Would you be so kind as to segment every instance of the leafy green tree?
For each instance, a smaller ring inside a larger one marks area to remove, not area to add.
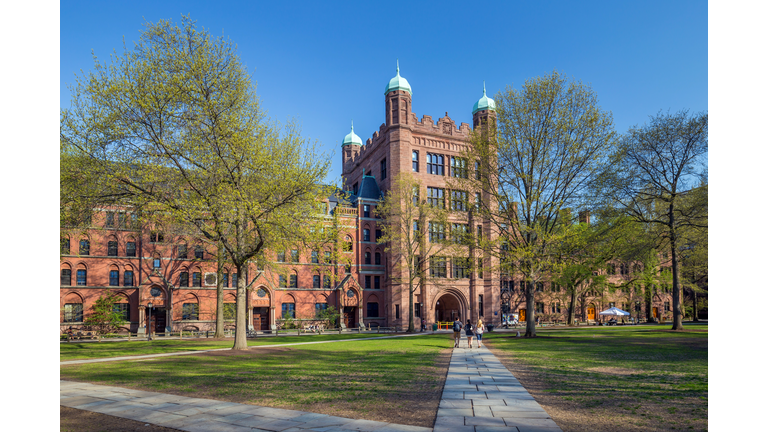
[[[430,203],[426,200],[422,184],[409,173],[400,173],[393,180],[392,185],[382,201],[376,206],[376,214],[383,219],[382,234],[378,240],[378,244],[382,244],[391,258],[391,280],[393,285],[407,285],[409,299],[408,320],[408,332],[417,331],[414,322],[414,294],[419,289],[425,294],[428,284],[437,285],[442,284],[443,278],[429,274],[436,269],[426,270],[430,258],[438,256],[447,260],[450,256],[458,255],[458,250],[465,241],[454,242],[449,235],[449,211],[444,202]],[[430,226],[432,235],[428,235]]]
[[[497,120],[472,138],[468,159],[479,161],[480,171],[466,188],[480,190],[491,199],[481,201],[480,214],[491,222],[498,234],[495,238],[486,237],[485,248],[503,258],[499,260],[503,272],[517,272],[523,276],[526,305],[526,336],[535,336],[535,316],[534,291],[537,283],[550,275],[553,270],[563,234],[562,226],[572,224],[572,220],[563,220],[563,208],[586,208],[590,201],[589,188],[608,162],[608,155],[613,151],[616,137],[611,114],[600,109],[596,95],[588,85],[568,80],[564,75],[554,72],[550,75],[528,80],[519,91],[509,87],[495,96]]]
[[[316,314],[316,319],[320,321],[328,328],[332,328],[337,325],[340,315],[339,311],[333,306],[329,305],[327,308],[318,310]]]
[[[264,250],[279,250],[295,238],[312,237],[310,230],[319,220],[312,218],[318,201],[328,196],[331,189],[318,186],[317,181],[326,178],[330,163],[302,138],[296,125],[290,123],[284,128],[267,121],[255,93],[255,88],[231,41],[213,37],[183,16],[181,28],[166,20],[147,25],[135,47],[114,55],[108,64],[96,63],[93,71],[79,78],[73,89],[72,106],[61,114],[62,152],[79,160],[87,159],[91,178],[128,193],[132,201],[163,215],[194,227],[198,236],[220,245],[239,275],[236,299],[236,329],[233,349],[246,349],[246,277],[249,261],[261,258]]]
[[[115,309],[115,305],[121,296],[111,292],[107,292],[99,297],[94,303],[89,314],[83,323],[90,331],[94,331],[97,334],[99,342],[103,336],[110,333],[114,333],[122,326],[126,323],[122,312]]]
[[[683,329],[682,321],[680,262],[679,252],[682,228],[706,228],[707,200],[684,200],[684,196],[690,192],[693,180],[706,178],[706,157],[708,150],[708,113],[692,114],[684,110],[673,114],[658,113],[645,125],[632,127],[622,139],[611,168],[605,174],[605,181],[598,193],[638,222],[656,226],[664,237],[671,255],[673,331]]]

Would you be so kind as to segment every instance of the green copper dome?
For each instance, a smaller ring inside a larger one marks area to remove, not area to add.
[[[410,86],[407,80],[399,75],[399,59],[397,65],[397,72],[396,76],[391,79],[385,89],[385,95],[392,91],[399,90],[403,90],[407,92],[412,95],[412,91]]]
[[[348,145],[355,145],[362,146],[362,141],[360,137],[354,133],[354,128],[352,123],[351,131],[350,133],[346,135],[342,143],[342,147]]]
[[[486,110],[495,111],[495,103],[493,99],[486,96],[485,81],[483,87],[483,95],[474,105],[472,113],[473,115],[477,112],[482,110]]]

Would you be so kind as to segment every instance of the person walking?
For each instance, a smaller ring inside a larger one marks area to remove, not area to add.
[[[484,327],[483,323],[482,318],[479,318],[477,323],[475,331],[477,338],[477,342],[478,348],[482,347],[482,338],[484,331]]]
[[[473,328],[473,327],[470,320],[468,319],[466,323],[465,330],[466,335],[468,340],[468,346],[471,350],[472,346],[472,340],[474,335]]]
[[[454,339],[454,348],[458,348],[459,346],[460,339],[461,335],[461,331],[463,326],[461,322],[459,317],[457,317],[453,323]]]

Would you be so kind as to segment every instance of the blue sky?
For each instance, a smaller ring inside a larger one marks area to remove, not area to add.
[[[182,14],[188,14],[213,34],[231,38],[254,79],[264,108],[272,119],[283,122],[293,117],[300,123],[304,136],[318,141],[333,163],[329,182],[338,179],[341,168],[339,146],[353,119],[356,133],[366,141],[384,120],[384,87],[395,74],[395,61],[400,60],[401,73],[413,88],[413,111],[420,117],[426,114],[436,119],[448,113],[454,121],[471,123],[471,107],[481,97],[484,79],[490,96],[509,85],[518,88],[525,80],[557,70],[592,86],[599,98],[601,107],[613,113],[616,129],[621,133],[661,110],[689,109],[694,112],[708,110],[708,14],[706,1],[677,1],[629,2],[489,2],[480,7],[466,2],[216,2],[201,1],[127,2],[66,1],[60,2],[60,108],[69,107],[70,92],[66,85],[74,83],[75,74],[93,68],[92,50],[103,62],[114,50],[123,51],[123,37],[130,49],[146,22],[171,19],[178,23]]]

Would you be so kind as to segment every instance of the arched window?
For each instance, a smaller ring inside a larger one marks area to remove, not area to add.
[[[196,268],[192,275],[192,286],[195,287],[201,287],[202,278],[201,276],[202,274],[200,269]]]
[[[195,259],[203,259],[204,257],[204,249],[201,245],[197,245],[195,248]]]
[[[61,278],[60,285],[67,286],[71,286],[71,268],[67,265],[67,266],[62,268],[61,271]]]
[[[199,305],[197,297],[191,294],[189,294],[186,299],[182,305],[182,320],[186,321],[195,320],[199,320]]]
[[[126,266],[124,271],[123,278],[123,286],[127,287],[131,287],[134,286],[134,272],[132,267],[130,266]]]
[[[282,287],[283,288],[287,288],[288,284],[287,283],[287,278],[286,276],[281,274],[279,277],[278,286]]]
[[[187,269],[183,269],[179,274],[178,285],[180,287],[189,287],[189,273]]]
[[[119,286],[119,268],[114,265],[110,267],[109,278],[109,286]]]
[[[224,300],[223,314],[225,320],[234,320],[236,316],[236,299],[234,295],[228,294]]]
[[[177,259],[187,259],[188,257],[188,249],[187,244],[183,243],[177,245]]]
[[[313,288],[320,288],[321,281],[321,277],[318,272],[318,274],[313,275]]]
[[[87,269],[84,265],[80,265],[77,270],[76,283],[79,286],[87,286]]]
[[[296,315],[295,314],[295,301],[292,296],[288,295],[285,299],[281,306],[281,317],[295,319]]]
[[[366,228],[364,229],[363,230],[363,241],[367,241],[366,242],[370,241],[370,229]]]
[[[79,243],[79,255],[89,255],[90,253],[90,243],[89,239],[81,239]]]
[[[77,294],[71,293],[65,298],[64,313],[63,322],[68,323],[83,322],[83,300]]]
[[[331,277],[328,275],[324,275],[323,283],[323,287],[328,289],[331,288]]]
[[[107,243],[107,256],[113,256],[113,257],[118,255],[118,243],[115,237],[111,237]]]
[[[131,257],[136,257],[136,242],[134,238],[132,237],[128,237],[126,243],[126,256]]]
[[[229,287],[229,274],[227,270],[225,268],[222,273],[222,287]]]
[[[296,272],[292,272],[294,273],[290,274],[290,287],[293,288],[298,288],[298,276]]]
[[[124,321],[130,321],[130,308],[128,298],[124,295],[120,295],[116,302],[113,305],[113,312],[119,313]]]
[[[371,253],[370,251],[366,251],[364,257],[364,262],[365,264],[370,265],[371,263]]]
[[[68,236],[61,236],[60,239],[60,253],[63,255],[69,255],[70,253],[70,240]]]
[[[378,252],[376,252],[375,255],[375,259],[374,261],[375,265],[381,265],[381,254]]]

